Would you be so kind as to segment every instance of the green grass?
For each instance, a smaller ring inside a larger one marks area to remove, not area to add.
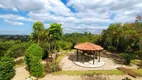
[[[54,75],[122,75],[125,74],[121,71],[117,70],[92,70],[84,71],[80,71],[76,70],[78,71],[62,71],[51,73]]]
[[[64,53],[60,53],[62,54],[59,54],[56,60],[57,63],[60,63],[63,57],[64,57],[68,54]]]
[[[138,69],[137,71],[136,69],[136,73],[140,74],[141,76],[142,74],[142,69]]]
[[[134,64],[136,63],[135,60],[131,60],[131,63]]]

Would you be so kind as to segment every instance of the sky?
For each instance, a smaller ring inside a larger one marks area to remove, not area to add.
[[[81,33],[86,32],[90,32],[96,34],[97,34],[101,33],[103,29],[107,29],[110,24],[113,23],[125,23],[134,22],[137,15],[142,15],[142,0],[0,0],[0,34],[30,34],[32,31],[32,27],[34,22],[39,21],[43,22],[45,27],[45,28],[49,28],[51,23],[57,22],[56,23],[62,24],[63,32],[66,33],[70,33],[77,32]]]

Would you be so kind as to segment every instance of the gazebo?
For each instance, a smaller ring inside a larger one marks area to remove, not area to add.
[[[100,61],[100,51],[104,50],[103,49],[101,46],[88,42],[84,42],[86,43],[81,43],[74,46],[75,49],[77,49],[77,54],[76,59],[78,62],[79,54],[79,50],[83,52],[81,53],[83,56],[83,64],[84,62],[84,56],[85,54],[90,55],[90,58],[92,54],[93,56],[93,64],[96,62],[94,61],[96,57],[99,63]]]

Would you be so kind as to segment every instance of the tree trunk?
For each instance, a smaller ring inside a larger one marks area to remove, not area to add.
[[[139,43],[140,50],[142,50],[142,38],[140,38]]]
[[[130,64],[130,60],[125,60],[125,64],[128,65]]]
[[[40,40],[38,35],[38,46],[40,44]]]

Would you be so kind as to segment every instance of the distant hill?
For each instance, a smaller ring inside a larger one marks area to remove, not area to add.
[[[0,39],[5,40],[15,40],[28,41],[29,39],[29,35],[0,35]]]

